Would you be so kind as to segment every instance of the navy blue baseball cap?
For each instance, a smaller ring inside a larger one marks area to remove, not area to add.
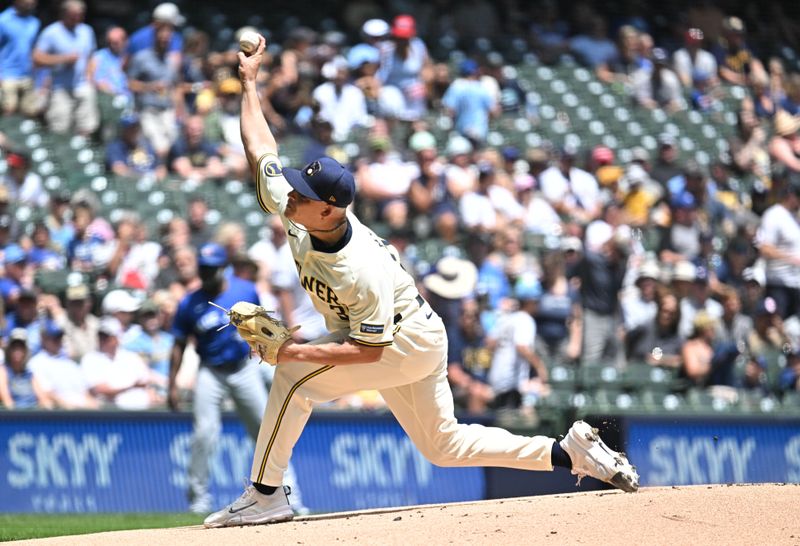
[[[308,164],[302,170],[283,168],[283,175],[293,189],[308,199],[325,202],[331,205],[343,208],[348,206],[353,200],[355,192],[355,183],[353,175],[337,161],[325,155],[319,159]]]
[[[226,250],[221,245],[214,243],[206,243],[199,249],[198,256],[198,265],[205,267],[225,267],[228,263],[228,259]]]

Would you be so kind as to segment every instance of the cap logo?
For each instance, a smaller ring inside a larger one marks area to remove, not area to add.
[[[335,197],[331,195],[328,199],[329,202],[335,203],[336,201]]]
[[[317,174],[321,171],[322,167],[319,161],[314,161],[307,166],[304,173],[308,176],[313,176]]]

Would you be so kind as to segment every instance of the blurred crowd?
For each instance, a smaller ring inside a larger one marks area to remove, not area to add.
[[[260,84],[263,113],[279,139],[298,138],[303,163],[325,153],[352,167],[357,183],[356,213],[396,246],[429,302],[446,321],[449,341],[449,374],[458,405],[473,412],[533,405],[550,393],[550,371],[555,367],[645,364],[672,369],[689,386],[746,389],[774,396],[800,387],[800,66],[796,64],[800,24],[774,2],[764,9],[776,17],[775,33],[747,26],[761,14],[730,15],[709,3],[687,9],[657,43],[637,1],[615,22],[584,1],[566,13],[550,0],[535,3],[514,47],[537,63],[581,62],[632,108],[696,111],[719,124],[733,89],[739,90],[736,132],[707,165],[684,156],[674,133],[658,134],[655,151],[637,146],[624,155],[606,145],[582,150],[562,141],[529,148],[491,146],[488,136],[498,117],[516,117],[538,124],[538,106],[519,79],[517,69],[499,51],[475,49],[451,58],[434,58],[418,27],[433,29],[430,15],[404,13],[384,19],[366,3],[350,33],[294,25],[276,40],[262,27],[241,26],[225,47],[212,47],[213,31],[190,27],[176,4],[159,3],[141,28],[87,25],[82,0],[65,0],[51,23],[39,20],[36,0],[17,0],[0,15],[0,79],[3,114],[37,118],[52,134],[83,135],[104,148],[107,173],[116,177],[194,180],[199,188],[185,211],[151,234],[135,210],[124,210],[111,223],[92,191],[48,192],[32,165],[30,152],[0,135],[6,169],[0,184],[0,233],[3,357],[0,367],[0,406],[9,407],[149,409],[163,406],[172,346],[171,322],[179,301],[198,287],[197,248],[213,240],[228,251],[228,274],[254,282],[263,303],[291,325],[302,324],[299,341],[323,336],[325,328],[299,284],[282,225],[266,216],[260,240],[251,240],[237,217],[212,227],[203,185],[233,179],[252,183],[239,134],[240,85],[236,72],[238,35],[250,29],[270,37]],[[500,23],[490,3],[474,0],[451,14],[456,43],[481,43],[482,32],[496,36]],[[22,204],[45,211],[40,222],[22,226],[13,212]],[[361,393],[339,403],[350,408],[380,406],[375,393]],[[431,124],[431,113],[451,118],[445,139]],[[190,394],[193,384],[192,365],[183,365],[178,383]],[[47,286],[47,272],[68,272],[65,286]]]

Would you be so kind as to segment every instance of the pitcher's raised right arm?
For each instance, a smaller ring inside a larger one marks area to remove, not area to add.
[[[266,154],[273,154],[277,156],[277,143],[264,117],[257,91],[256,82],[259,69],[262,63],[265,46],[265,40],[263,36],[259,36],[259,44],[255,52],[248,56],[242,52],[238,52],[239,64],[239,75],[242,85],[242,98],[240,118],[240,128],[242,139],[246,154],[254,179],[257,179],[258,160]]]

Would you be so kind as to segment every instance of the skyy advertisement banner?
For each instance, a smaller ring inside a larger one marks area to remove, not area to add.
[[[191,420],[188,416],[164,414],[82,414],[8,413],[0,413],[0,512],[178,512],[187,510],[187,470],[190,464]],[[294,451],[293,462],[305,506],[316,513],[428,503],[479,500],[485,495],[484,472],[479,468],[437,468],[424,459],[391,416],[327,416],[313,416]],[[215,506],[222,506],[239,496],[250,473],[254,445],[235,418],[226,418],[211,468],[210,484]]]
[[[800,483],[800,419],[790,421],[730,419],[726,420],[692,419],[679,421],[639,418],[626,418],[627,426],[626,452],[640,474],[640,485],[652,486],[779,482]]]

